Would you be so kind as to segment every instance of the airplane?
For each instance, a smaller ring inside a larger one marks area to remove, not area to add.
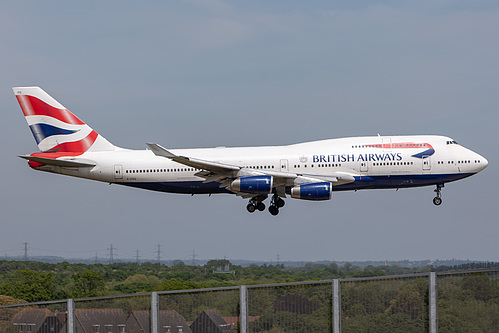
[[[203,194],[230,193],[249,200],[246,207],[248,212],[263,211],[266,207],[264,202],[270,195],[269,212],[276,216],[285,203],[287,196],[297,199],[316,201],[331,200],[332,192],[339,191],[370,189],[393,189],[428,186],[436,186],[433,202],[437,206],[442,203],[441,191],[445,184],[471,176],[485,169],[489,163],[484,157],[462,146],[449,137],[433,135],[373,136],[338,138],[279,146],[243,147],[226,147],[187,149],[167,149],[156,143],[145,143],[149,149],[141,150],[126,149],[113,145],[39,87],[14,87],[13,90],[40,151],[32,154],[18,156],[27,160],[30,167],[36,170],[156,191],[186,194]]]

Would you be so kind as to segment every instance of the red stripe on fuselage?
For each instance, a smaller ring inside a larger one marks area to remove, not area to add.
[[[426,143],[402,142],[404,143],[398,143],[372,144],[364,145],[364,146],[372,148],[383,148],[387,149],[400,148],[429,148],[433,149],[433,148],[430,144]]]
[[[79,119],[68,110],[66,109],[59,109],[51,106],[37,98],[32,96],[26,95],[15,95],[25,116],[31,116],[35,115],[46,116],[52,117],[61,121],[69,124],[80,125],[84,125],[85,123]]]

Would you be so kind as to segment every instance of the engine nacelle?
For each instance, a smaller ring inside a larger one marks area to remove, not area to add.
[[[231,184],[230,189],[235,192],[239,192],[255,194],[269,194],[272,192],[273,184],[273,177],[265,175],[259,175],[257,176],[246,176],[235,179]]]
[[[327,182],[323,182],[319,183],[315,183],[303,184],[295,186],[291,188],[291,197],[293,198],[305,200],[317,200],[315,201],[324,200],[330,200],[332,196],[332,187],[331,183]]]

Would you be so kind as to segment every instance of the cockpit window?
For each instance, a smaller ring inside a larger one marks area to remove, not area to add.
[[[455,141],[453,140],[451,141],[447,141],[446,143],[447,145],[454,144],[459,144]]]

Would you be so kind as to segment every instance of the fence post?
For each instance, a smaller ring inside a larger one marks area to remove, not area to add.
[[[241,285],[240,288],[240,333],[247,333],[248,331],[248,297],[247,286]]]
[[[341,333],[341,289],[340,280],[338,279],[334,279],[333,282],[333,298],[332,302],[333,322],[333,333]]]
[[[429,326],[430,333],[438,333],[438,312],[437,281],[437,277],[436,272],[430,272],[429,277],[429,322],[430,328]]]
[[[67,333],[73,333],[75,332],[74,325],[74,316],[75,310],[74,303],[74,299],[67,299]]]
[[[159,315],[158,317],[159,308],[158,293],[156,292],[152,292],[151,295],[151,312],[150,316],[151,324],[151,333],[158,333],[158,321]]]

